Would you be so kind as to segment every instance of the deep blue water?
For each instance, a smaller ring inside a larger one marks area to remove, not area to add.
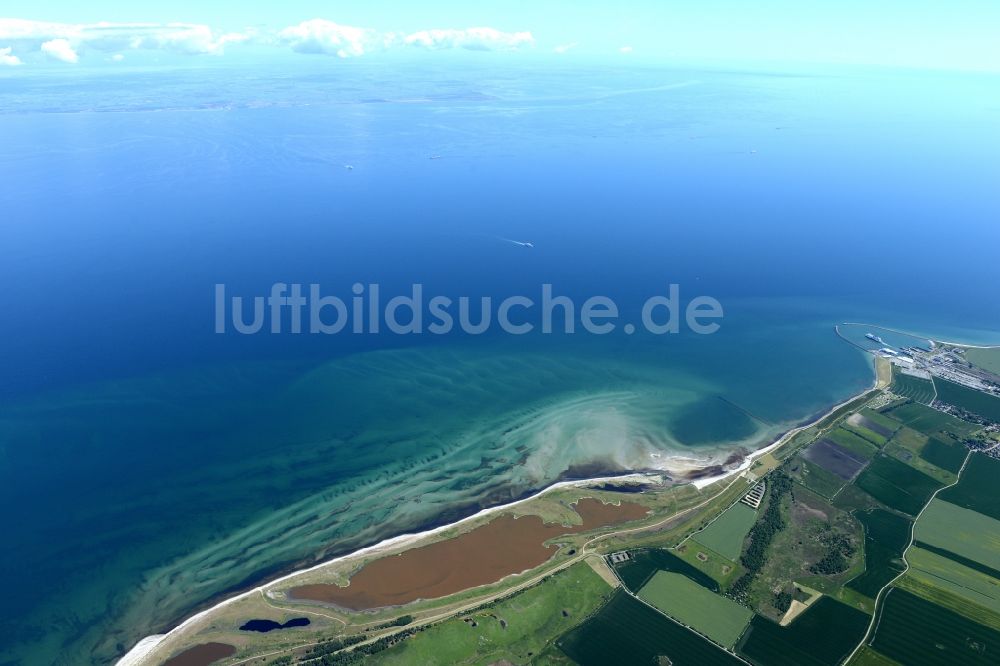
[[[973,342],[1000,338],[997,174],[1000,168],[1000,89],[996,77],[878,70],[739,72],[661,68],[381,69],[354,66],[291,72],[218,70],[0,77],[0,282],[5,286],[0,343],[0,513],[10,545],[0,556],[0,624],[17,626],[0,644],[0,662],[106,663],[150,631],[162,630],[200,604],[321,553],[334,553],[529,491],[586,462],[628,466],[635,458],[599,443],[640,437],[666,449],[735,445],[763,426],[799,421],[871,383],[868,361],[831,332],[837,321],[863,321]],[[379,283],[386,299],[420,281],[428,294],[537,298],[542,282],[575,299],[607,294],[633,322],[644,299],[679,283],[683,299],[710,294],[726,306],[721,332],[711,336],[572,336],[218,335],[213,332],[215,283],[234,295],[263,295],[276,282],[319,284],[346,299],[353,283]],[[393,496],[371,492],[370,519],[346,514],[321,525],[308,523],[321,500],[334,516],[361,479],[425,469],[449,515],[392,513]],[[470,473],[515,419],[528,419],[523,444],[539,455],[521,467],[496,460],[488,479]],[[260,554],[245,532],[283,534],[294,525],[312,534]],[[551,423],[574,432],[571,441],[551,441]],[[626,393],[635,411],[612,424]],[[718,395],[761,419],[750,423]],[[530,250],[497,238],[530,240]],[[589,422],[572,409],[585,400]]]

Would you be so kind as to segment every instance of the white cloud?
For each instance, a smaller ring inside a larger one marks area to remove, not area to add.
[[[553,48],[553,52],[557,54],[563,54],[571,50],[576,47],[579,43],[573,42],[574,43],[565,44],[557,46]]]
[[[489,27],[461,29],[437,29],[425,30],[406,35],[393,32],[381,32],[371,29],[344,25],[323,19],[312,19],[284,29],[277,33],[277,41],[290,46],[294,51],[302,53],[335,55],[342,58],[362,56],[375,50],[382,50],[400,46],[414,46],[432,49],[462,48],[472,50],[511,50],[534,44],[534,39],[530,32],[505,32]]]
[[[12,47],[6,47],[4,48],[0,48],[0,65],[9,66],[17,66],[22,64],[20,58],[12,54]]]
[[[514,50],[524,46],[534,46],[534,36],[528,31],[516,32],[504,32],[488,27],[479,27],[464,29],[436,29],[420,31],[406,36],[403,40],[404,44],[434,49],[455,48],[462,48],[472,50]]]
[[[42,52],[57,60],[68,63],[78,63],[79,56],[68,40],[62,38],[58,38],[49,41],[43,42],[40,48]]]
[[[292,48],[296,52],[312,54],[329,54],[344,58],[360,56],[366,52],[366,47],[379,44],[375,31],[363,28],[343,25],[323,19],[312,19],[284,29],[278,33],[278,39]]]
[[[623,46],[618,50],[623,54],[629,54],[633,52],[633,47],[631,46]]]
[[[430,49],[511,50],[534,46],[535,40],[530,31],[506,32],[489,27],[431,29],[405,34],[339,24],[329,20],[316,18],[277,30],[223,33],[201,23],[119,23],[105,22],[72,24],[8,18],[0,18],[0,42],[12,50],[4,53],[0,64],[19,64],[21,60],[11,53],[43,53],[53,59],[73,64],[95,52],[105,54],[102,59],[119,62],[132,50],[155,50],[183,54],[221,55],[228,45],[250,41],[266,45],[286,46],[297,52],[334,55],[342,58],[357,57],[375,51],[411,46]],[[556,48],[561,53],[573,48],[575,43]]]
[[[88,24],[70,24],[7,18],[0,18],[0,43],[9,43],[25,51],[42,51],[52,57],[65,62],[77,62],[81,53],[88,51],[114,52],[138,49],[151,49],[187,54],[221,54],[226,45],[247,40],[251,37],[251,33],[235,33],[217,34],[207,25],[183,23],[117,23],[103,22]]]
[[[251,38],[249,33],[225,33],[217,36],[209,26],[200,24],[170,23],[172,24],[137,24],[114,26],[114,31],[104,31],[101,37],[103,50],[118,50],[112,46],[118,46],[124,38],[127,42],[127,47],[133,49],[148,49],[170,51],[186,54],[221,54],[227,44],[243,42]]]

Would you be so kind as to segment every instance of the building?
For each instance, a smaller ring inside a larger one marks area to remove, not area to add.
[[[762,480],[753,487],[740,501],[754,509],[758,509],[763,499],[766,489],[766,483]]]

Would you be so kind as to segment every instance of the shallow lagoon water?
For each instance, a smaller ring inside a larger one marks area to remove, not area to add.
[[[5,76],[0,92],[2,281],[12,286],[0,338],[0,504],[10,547],[0,552],[5,635],[0,660],[28,663],[109,663],[142,636],[165,628],[211,600],[292,568],[531,493],[558,479],[631,468],[700,466],[757,445],[872,383],[870,359],[832,333],[837,321],[867,321],[978,342],[1000,328],[995,301],[998,206],[988,174],[997,173],[997,89],[986,76],[845,71],[752,73],[660,68],[483,68],[472,70],[242,72],[212,70],[58,77]],[[244,295],[263,294],[275,281],[317,283],[345,295],[353,282],[380,282],[387,297],[416,281],[446,296],[536,294],[544,281],[570,297],[609,295],[633,322],[643,300],[680,283],[684,299],[705,293],[721,300],[727,313],[718,334],[571,336],[222,336],[212,333],[214,283]],[[915,262],[927,245],[922,232],[944,221],[963,251]],[[533,251],[499,241],[497,237],[532,240]]]

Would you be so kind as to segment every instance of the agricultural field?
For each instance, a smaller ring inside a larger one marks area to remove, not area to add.
[[[558,647],[574,661],[582,666],[606,666],[610,664],[640,664],[645,665],[668,664],[672,666],[744,666],[739,659],[671,620],[624,592],[619,590],[596,614],[557,641]]]
[[[883,509],[877,509],[867,512],[858,512],[855,516],[865,528],[865,572],[849,582],[846,586],[874,599],[878,591],[904,570],[903,553],[910,540],[910,529],[912,521]]]
[[[914,531],[914,538],[919,541],[951,552],[995,570],[1000,569],[1000,521],[968,509],[935,498],[917,521]]]
[[[945,403],[955,406],[996,422],[1000,422],[1000,398],[943,379],[935,379],[935,383],[938,393],[938,399]]]
[[[845,511],[866,511],[877,508],[880,508],[880,504],[873,498],[855,485],[851,484],[843,488],[832,501],[833,505]]]
[[[955,505],[970,509],[990,517],[1000,520],[1000,492],[998,492],[998,480],[1000,480],[1000,460],[995,459],[981,453],[972,453],[958,483],[952,487],[942,490],[937,498]]]
[[[914,401],[925,405],[929,405],[933,399],[935,394],[934,386],[931,380],[925,379],[902,373],[894,367],[891,391],[897,395],[914,400]]]
[[[1000,375],[1000,348],[966,348],[965,355],[966,360],[981,368]]]
[[[881,455],[876,457],[858,478],[856,485],[887,506],[912,515],[916,515],[935,491],[944,484],[892,457]]]
[[[886,595],[878,611],[878,620],[871,646],[879,654],[903,664],[955,665],[997,664],[1000,653],[1000,520],[943,500],[943,495],[972,506],[981,505],[988,509],[996,509],[997,461],[974,453],[956,485],[941,492],[922,512],[913,529],[914,545],[906,553],[909,570]]]
[[[945,555],[926,549],[917,547],[909,549],[906,560],[911,564],[907,575],[929,586],[939,587],[965,599],[969,603],[978,605],[1000,615],[1000,580],[986,573],[967,566]]]
[[[856,423],[865,427],[885,437],[891,437],[900,426],[900,423],[891,418],[872,409],[865,408],[848,418],[848,423],[853,425]]]
[[[650,549],[630,552],[630,560],[612,565],[624,585],[633,592],[637,592],[659,571],[674,572],[686,576],[697,583],[712,591],[719,591],[720,587],[718,582],[710,576],[668,550],[662,549]]]
[[[692,540],[734,561],[739,558],[746,537],[757,518],[757,512],[740,501],[731,506],[703,530],[692,536]]]
[[[839,427],[830,432],[827,437],[841,447],[865,459],[869,459],[877,453],[879,446],[885,442],[885,438],[871,431],[870,436],[879,438],[878,445],[869,437],[869,433],[862,430],[854,430],[844,427]]]
[[[586,563],[579,563],[547,579],[544,583],[485,609],[448,620],[417,633],[387,650],[367,658],[366,663],[383,665],[488,664],[504,659],[522,663],[554,647],[555,639],[581,622],[611,596],[613,590]]]
[[[860,419],[852,418],[845,422],[835,433],[839,431],[846,431],[862,439],[878,448],[885,444],[889,436],[882,435],[878,432],[863,425],[864,421]]]
[[[943,586],[926,582],[923,578],[919,579],[910,575],[906,575],[895,583],[894,587],[905,590],[946,609],[950,610],[975,622],[1000,631],[1000,615],[978,604],[969,603],[968,599],[947,590]]]
[[[776,623],[760,616],[755,616],[737,651],[759,666],[833,666],[845,659],[861,640],[869,624],[868,615],[825,595],[787,627],[781,627]]]
[[[987,575],[997,580],[1000,586],[1000,570],[992,568],[988,566],[957,554],[946,549],[937,547],[920,541],[915,541],[914,546],[919,548],[946,558],[966,567]]]
[[[663,571],[655,574],[639,593],[639,597],[674,618],[725,647],[731,648],[741,636],[753,616],[753,612],[726,597],[714,593],[681,574]]]
[[[878,652],[903,664],[917,664],[931,666],[995,666],[1000,650],[1000,632],[980,624],[902,589],[892,589],[885,597],[876,631],[871,644]]]
[[[919,454],[923,459],[939,468],[954,474],[958,473],[968,454],[968,449],[961,444],[943,441],[935,437],[931,437]]]
[[[886,413],[891,417],[918,431],[930,435],[941,433],[947,433],[960,439],[967,437],[981,429],[979,425],[972,424],[945,413],[917,403],[906,403],[893,408]]]
[[[930,436],[906,426],[901,426],[892,439],[892,442],[911,451],[918,456],[923,450]]]
[[[845,484],[846,480],[830,472],[800,456],[791,467],[790,474],[798,483],[824,497],[833,498]]]
[[[675,555],[698,570],[710,576],[717,584],[719,588],[725,589],[742,570],[738,564],[691,540],[687,540],[670,551]]]
[[[843,480],[850,480],[868,463],[868,457],[847,450],[830,439],[823,439],[811,445],[803,454],[802,457]]]
[[[853,659],[849,662],[850,666],[900,666],[896,661],[882,655],[869,646],[866,646],[857,653]]]
[[[959,443],[948,444],[936,438],[932,438],[907,427],[902,427],[883,449],[885,453],[935,479],[944,485],[954,483],[956,476],[955,472],[943,469],[929,461],[926,456],[929,452],[937,454],[937,458],[942,460],[950,466],[954,468],[954,458],[958,456],[958,469],[964,460],[967,449]]]

